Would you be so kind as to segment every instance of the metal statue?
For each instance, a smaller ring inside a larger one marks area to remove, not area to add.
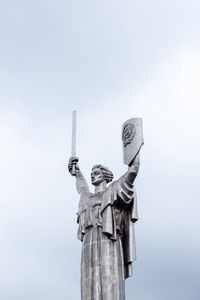
[[[132,275],[132,263],[136,258],[134,232],[134,224],[138,218],[136,192],[133,184],[139,169],[139,152],[143,143],[142,126],[142,120],[139,118],[133,118],[124,123],[122,129],[122,136],[124,159],[124,163],[128,165],[127,172],[117,180],[106,186],[113,180],[113,174],[108,168],[100,164],[94,165],[91,172],[91,181],[95,188],[94,194],[90,192],[88,185],[79,167],[75,149],[76,116],[74,111],[73,115],[72,154],[68,166],[69,171],[76,179],[76,187],[80,197],[77,221],[79,225],[78,230],[78,239],[82,241],[81,268],[81,300],[125,300],[125,279]]]

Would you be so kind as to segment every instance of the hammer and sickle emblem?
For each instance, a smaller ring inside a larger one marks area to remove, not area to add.
[[[125,147],[129,144],[130,144],[134,137],[136,132],[135,126],[133,124],[129,123],[127,124],[126,124],[123,130],[122,134],[122,138],[124,146]]]

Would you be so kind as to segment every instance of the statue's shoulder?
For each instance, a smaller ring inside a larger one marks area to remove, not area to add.
[[[116,184],[116,181],[114,181],[110,183],[107,187],[104,193],[108,192],[112,190]]]
[[[123,179],[122,177],[124,176],[122,176],[116,180],[111,182],[107,188],[107,190],[115,189],[118,185],[120,185]]]

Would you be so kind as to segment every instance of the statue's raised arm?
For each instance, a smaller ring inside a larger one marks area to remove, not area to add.
[[[120,208],[124,208],[127,211],[131,212],[131,218],[133,222],[137,221],[138,217],[137,208],[137,202],[136,191],[134,186],[134,182],[139,170],[140,159],[139,158],[139,153],[138,153],[131,163],[128,165],[128,169],[126,173],[124,174],[118,179],[109,185],[108,189],[113,196],[111,198],[107,198],[108,200],[112,199],[112,201],[111,205],[113,205]],[[109,205],[104,201],[102,204],[103,209]]]
[[[69,172],[71,175],[76,177],[76,188],[78,193],[81,194],[89,192],[89,188],[87,182],[84,177],[80,169],[78,164],[79,158],[77,157],[72,157],[69,159],[68,168]]]
[[[127,172],[111,185],[110,188],[114,193],[113,199],[113,203],[120,204],[124,207],[132,203],[132,221],[137,220],[137,213],[136,192],[133,184],[138,173],[140,164],[139,152],[144,142],[143,139],[142,122],[142,118],[133,118],[128,120],[123,124],[122,129],[123,156],[123,161],[128,167]]]
[[[133,184],[135,179],[137,175],[139,170],[140,163],[139,152],[136,156],[131,162],[128,166],[128,168],[127,172],[123,175],[129,183]]]

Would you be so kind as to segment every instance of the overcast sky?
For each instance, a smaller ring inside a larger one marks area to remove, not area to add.
[[[72,0],[17,0],[0,0],[0,152],[0,296],[0,300],[80,300],[79,274],[81,243],[76,237],[77,228],[76,215],[78,200],[74,179],[67,173],[67,164],[71,149],[71,111],[77,109],[77,154],[80,159],[80,166],[89,183],[91,166],[96,163],[107,165],[118,179],[126,170],[122,159],[121,126],[130,117],[143,117],[145,144],[141,151],[141,166],[136,182],[140,218],[136,226],[137,261],[134,265],[134,276],[126,281],[126,300],[200,300],[199,280],[200,272],[199,202],[200,134],[200,4],[199,0],[151,0],[100,0]]]

